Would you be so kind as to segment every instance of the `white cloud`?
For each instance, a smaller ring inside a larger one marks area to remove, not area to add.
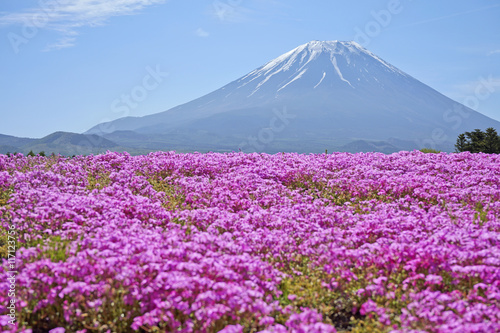
[[[59,39],[56,43],[54,43],[47,45],[43,51],[47,52],[47,51],[63,49],[63,48],[67,48],[71,47],[75,45],[76,39],[75,37],[64,37]]]
[[[198,28],[195,32],[196,35],[200,37],[208,37],[210,34],[208,32],[201,28]]]
[[[399,27],[408,27],[420,25],[445,20],[451,18],[465,15],[490,9],[495,8],[500,6],[500,4],[493,4],[495,5],[486,6],[478,8],[471,10],[453,13],[449,15],[442,16],[428,19],[422,21],[406,24]]]
[[[494,50],[488,53],[488,57],[489,56],[496,54],[500,54],[500,49],[496,50]]]
[[[481,94],[481,93],[485,94],[488,92],[489,94],[500,93],[500,77],[494,77],[491,75],[487,77],[482,77],[476,80],[461,84],[456,86],[457,92],[463,95],[470,95]]]
[[[41,0],[38,7],[33,7],[27,10],[21,12],[11,13],[0,17],[0,26],[19,25],[32,28],[53,30],[59,32],[63,37],[57,42],[47,46],[46,50],[63,48],[73,46],[75,42],[78,28],[86,26],[93,27],[105,24],[108,19],[115,16],[131,15],[148,6],[163,3],[167,0],[78,0],[74,1],[62,0],[51,0],[43,2]]]
[[[484,103],[491,98],[491,99],[500,97],[500,77],[495,77],[491,75],[487,77],[480,77],[479,79],[456,85],[445,95],[478,111],[478,106]]]
[[[231,1],[227,0],[215,0],[212,5],[209,11],[212,16],[216,18],[221,22],[236,23],[244,22],[248,20],[248,16],[252,11],[242,6],[243,0],[235,0]]]

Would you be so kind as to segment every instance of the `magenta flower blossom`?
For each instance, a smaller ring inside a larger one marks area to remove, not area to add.
[[[425,154],[415,151],[386,155],[377,153],[299,154],[182,154],[158,152],[143,156],[116,153],[74,158],[55,158],[0,155],[0,225],[17,239],[15,266],[16,322],[9,317],[10,261],[5,253],[0,270],[0,331],[13,332],[167,331],[190,332],[331,332],[347,330],[360,323],[392,332],[500,332],[500,156],[483,154]],[[4,233],[1,244],[5,244],[9,234]]]

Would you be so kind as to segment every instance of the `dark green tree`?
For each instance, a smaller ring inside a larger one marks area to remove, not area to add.
[[[456,144],[455,143],[456,152],[462,152],[467,151],[467,139],[465,134],[463,133],[458,136]]]
[[[484,143],[484,152],[489,154],[496,153],[500,153],[500,137],[495,129],[490,127],[486,129]]]
[[[458,136],[455,146],[457,152],[470,151],[468,152],[477,153],[482,152],[491,154],[496,153],[496,154],[500,153],[500,137],[495,129],[490,127],[484,132],[479,129],[476,129],[472,132],[466,132]]]
[[[29,156],[34,157],[35,155],[33,151],[31,149],[30,152],[26,155]]]
[[[485,133],[483,132],[479,129],[476,129],[472,132],[466,132],[466,136],[469,138],[470,142],[470,150],[472,153],[476,153],[483,152],[484,150],[484,145]]]

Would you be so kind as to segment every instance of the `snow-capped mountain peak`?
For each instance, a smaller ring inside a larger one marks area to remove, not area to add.
[[[385,71],[407,77],[407,75],[367,50],[355,42],[341,41],[311,41],[296,48],[274,59],[240,79],[237,88],[248,90],[248,97],[263,92],[267,94],[274,90],[275,94],[286,93],[287,88],[291,92],[294,86],[303,89],[310,85],[310,88],[316,89],[322,86],[326,88],[346,88],[355,89],[361,81],[373,81],[380,73]],[[372,69],[375,73],[369,73],[368,68]]]

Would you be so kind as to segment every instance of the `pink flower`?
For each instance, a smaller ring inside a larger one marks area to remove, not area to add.
[[[66,329],[61,327],[57,327],[59,328],[55,328],[49,331],[49,333],[65,333],[66,331]]]

